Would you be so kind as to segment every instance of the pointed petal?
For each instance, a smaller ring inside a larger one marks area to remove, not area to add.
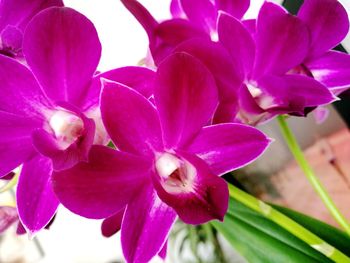
[[[20,63],[8,57],[0,55],[0,77],[1,81],[0,98],[0,111],[7,112],[23,116],[28,116],[34,119],[43,118],[43,112],[45,109],[50,107],[50,103],[39,86],[35,78],[29,69]]]
[[[126,153],[121,152],[102,146],[93,146],[90,151],[88,163],[82,162],[70,169],[59,172],[54,172],[52,180],[55,193],[63,205],[75,213],[88,218],[99,219],[105,218],[114,214],[125,206],[142,185],[144,185],[150,165],[149,161]]]
[[[147,98],[153,95],[155,72],[151,70],[144,67],[129,66],[115,69],[99,74],[93,78],[92,86],[89,90],[84,100],[85,104],[84,108],[88,108],[93,106],[98,105],[102,85],[101,80],[102,78],[118,82],[131,88],[134,89]]]
[[[250,163],[260,156],[265,150],[271,141],[260,131],[252,127],[240,124],[222,124],[218,125],[204,127],[188,148],[189,151],[195,154],[206,162],[209,166],[212,172],[216,175],[222,175],[235,169],[237,169]]]
[[[115,214],[103,220],[101,227],[102,235],[105,237],[110,237],[117,233],[121,228],[122,220],[124,215],[125,209],[122,209]]]
[[[195,24],[199,27],[203,27],[205,31],[209,34],[216,32],[216,27],[217,11],[215,7],[210,0],[181,0],[181,4],[182,8],[190,21]]]
[[[22,223],[19,221],[17,226],[16,233],[18,235],[22,235],[26,234],[26,230]]]
[[[24,164],[19,179],[17,190],[17,203],[19,218],[24,226],[30,234],[34,234],[39,231],[47,225],[53,217],[57,209],[59,202],[52,190],[51,180],[52,167],[51,160],[40,155],[37,155]]]
[[[174,210],[160,200],[152,187],[144,187],[139,190],[139,194],[135,197],[133,201],[128,204],[122,224],[121,237],[123,252],[127,262],[138,263],[148,262],[160,252],[168,237],[171,228],[176,218],[176,214]]]
[[[253,38],[243,24],[235,18],[223,13],[221,13],[219,17],[218,24],[218,30],[219,40],[226,48],[229,52],[231,56],[239,65],[242,74],[245,78],[252,70],[255,57],[255,44]]]
[[[186,167],[185,173],[185,178],[181,185],[173,187],[173,184],[167,184],[160,175],[155,173],[153,176],[153,181],[159,197],[176,211],[182,221],[189,224],[201,224],[209,221],[215,219],[223,220],[225,214],[228,206],[228,188],[226,182],[211,171],[208,165],[198,157],[192,154],[181,152],[182,153],[177,153],[185,163]]]
[[[340,2],[336,0],[305,0],[298,13],[298,17],[305,22],[308,27],[311,34],[311,44],[308,56],[311,57],[315,57],[331,49],[340,43],[346,36],[349,30],[349,20],[347,12]]]
[[[195,25],[189,21],[184,19],[170,19],[172,20],[167,20],[161,23],[155,28],[153,37],[150,41],[150,48],[154,61],[157,66],[168,56],[173,53],[174,48],[178,45],[184,41],[194,38],[201,38],[209,40],[210,37],[202,28]]]
[[[34,1],[20,0],[12,1],[14,0],[2,0],[0,3],[0,14],[1,12],[0,21],[0,31],[7,25],[12,25],[18,27],[23,32],[28,23],[32,18],[34,16],[41,11],[49,7],[56,6],[63,6],[62,0],[38,0]]]
[[[1,234],[6,230],[13,224],[17,221],[18,221],[18,217],[16,208],[15,207],[1,206],[0,207],[0,234]]]
[[[215,0],[215,3],[218,9],[226,12],[238,19],[241,19],[244,15],[248,9],[250,5],[250,0]]]
[[[156,109],[154,107],[149,101],[140,94],[130,88],[118,83],[105,80],[103,83],[103,89],[101,97],[101,112],[103,121],[107,131],[114,143],[120,150],[136,154],[153,156],[155,151],[162,151],[163,147],[159,120]]]
[[[270,76],[266,76],[258,82],[264,94],[270,94],[271,98],[265,101],[270,101],[270,104],[266,103],[262,99],[260,106],[266,109],[273,109],[281,114],[284,113],[289,113],[295,111],[301,111],[303,112],[306,107],[310,107],[328,104],[334,101],[336,99],[327,88],[312,78],[300,75]]]
[[[256,40],[257,48],[255,68],[255,78],[267,73],[281,74],[286,72],[301,63],[305,58],[307,54],[309,46],[309,33],[307,27],[297,18],[287,13],[283,8],[276,4],[268,2],[265,2],[260,11],[257,22],[257,29]]]
[[[163,260],[165,260],[167,255],[167,252],[168,242],[167,240],[158,254],[159,257]]]
[[[206,67],[198,60],[192,56],[184,53],[176,53],[165,60],[158,68],[155,86],[155,93],[154,95],[161,122],[164,142],[168,148],[177,147],[181,147],[187,143],[198,133],[201,128],[209,122],[213,115],[218,103],[217,90],[213,77]]]
[[[76,164],[81,161],[87,161],[89,151],[93,143],[95,134],[95,124],[93,120],[86,117],[82,113],[74,112],[83,122],[83,133],[67,148],[61,146],[59,141],[54,136],[54,134],[48,132],[44,129],[38,129],[33,132],[32,135],[33,144],[38,152],[51,159],[52,160],[53,168],[56,171],[72,168]]]
[[[350,87],[350,55],[341,52],[335,51],[329,51],[323,55],[314,59],[309,60],[306,64],[307,68],[311,71],[313,77],[324,85],[337,95],[341,93]]]
[[[41,122],[36,120],[0,111],[0,178],[6,175],[24,162],[30,159],[36,152],[32,144],[31,134],[33,130],[41,126]]]
[[[63,7],[61,8],[55,7],[43,11],[34,18],[29,24],[24,34],[23,47],[23,52],[28,64],[32,70],[48,96],[55,101],[64,101],[69,102],[76,106],[80,106],[81,102],[81,97],[85,92],[86,85],[88,85],[95,71],[99,61],[101,53],[101,47],[96,30],[91,21],[81,14],[70,8]]]

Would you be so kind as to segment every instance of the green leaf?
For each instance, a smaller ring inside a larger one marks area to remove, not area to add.
[[[348,256],[350,256],[350,237],[344,232],[336,228],[318,220],[305,215],[287,208],[275,205],[272,205],[275,209],[281,212],[312,232],[319,236],[322,239],[342,252]]]

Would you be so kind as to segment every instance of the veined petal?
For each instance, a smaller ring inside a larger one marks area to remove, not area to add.
[[[204,29],[209,35],[216,32],[216,28],[217,12],[216,8],[210,0],[181,0],[181,6],[187,16],[188,19],[199,27],[203,27]]]
[[[24,163],[19,179],[17,190],[17,203],[19,218],[29,234],[34,234],[39,231],[47,225],[53,217],[57,209],[59,202],[53,192],[51,182],[50,180],[52,172],[52,165],[50,159],[38,154],[29,161]]]
[[[14,169],[20,165],[24,162],[30,159],[36,152],[32,144],[31,134],[34,129],[41,127],[42,123],[39,121],[25,117],[20,116],[0,111],[0,177],[5,176]]]
[[[159,151],[163,150],[163,146],[159,118],[156,110],[152,104],[143,96],[130,88],[118,83],[105,80],[103,82],[103,89],[101,97],[101,109],[102,119],[108,133],[115,144],[120,150],[140,155],[146,155],[153,156],[155,151]]]
[[[349,18],[345,9],[339,1],[335,0],[305,0],[298,13],[298,17],[305,22],[308,27],[311,34],[311,42],[308,57],[315,57],[331,49],[340,43],[346,36],[349,30]]]
[[[110,237],[117,233],[121,228],[122,220],[124,215],[125,209],[122,209],[115,214],[103,220],[101,227],[101,231],[103,236],[106,237]]]
[[[134,89],[147,98],[149,98],[153,93],[154,86],[155,72],[151,70],[144,67],[129,66],[111,70],[94,76],[91,86],[88,93],[83,95],[85,96],[85,104],[84,109],[94,106],[98,105],[102,86],[101,79],[107,79],[116,82],[118,82],[131,88]]]
[[[91,148],[88,163],[82,162],[70,169],[59,172],[54,172],[52,178],[54,191],[63,205],[75,213],[85,217],[96,219],[101,219],[111,216],[122,209],[145,183],[148,177],[148,171],[151,165],[149,161],[139,157],[118,151],[102,146],[96,145]]]
[[[35,78],[29,69],[20,63],[13,59],[2,55],[0,55],[0,79],[1,83],[0,96],[0,111],[16,114],[17,115],[30,117],[34,119],[43,119],[43,114],[47,108],[51,107],[50,103],[44,93],[39,86]]]
[[[0,234],[1,234],[6,230],[13,224],[17,221],[18,221],[17,209],[15,207],[1,206],[0,207]]]
[[[255,44],[253,38],[243,24],[235,18],[224,13],[221,13],[219,17],[218,24],[218,30],[219,40],[226,48],[229,52],[233,60],[234,60],[238,63],[240,72],[245,78],[252,70],[255,57]]]
[[[335,51],[330,51],[319,57],[313,59],[309,59],[306,63],[307,68],[311,71],[313,77],[324,85],[337,95],[341,93],[350,87],[350,55],[341,52]]]
[[[123,220],[121,234],[121,241],[124,255],[128,263],[141,263],[148,262],[161,251],[168,237],[170,230],[176,219],[176,214],[174,210],[166,204],[160,200],[152,186],[146,186],[139,189],[138,193],[128,205]]]
[[[211,171],[216,175],[222,175],[228,172],[248,164],[260,156],[265,150],[271,141],[260,131],[252,127],[240,124],[220,124],[206,127],[205,126],[202,130],[189,146],[187,150],[195,154],[203,160],[209,165]]]
[[[305,24],[297,18],[287,13],[283,8],[276,4],[269,2],[265,2],[260,11],[257,22],[256,44],[257,46],[255,68],[253,77],[255,79],[267,73],[278,74],[282,74],[300,64],[305,58],[307,54],[309,46],[309,33]]]
[[[218,104],[218,94],[214,78],[206,67],[197,59],[190,55],[183,53],[177,53],[168,57],[158,68],[155,86],[155,101],[159,114],[162,127],[164,143],[167,148],[180,147],[187,143],[198,133],[200,129],[210,121]]]
[[[228,189],[227,184],[224,180],[213,173],[205,162],[193,154],[182,152],[178,152],[175,154],[169,153],[165,153],[159,156],[155,164],[155,172],[152,178],[159,197],[167,204],[173,208],[184,222],[190,224],[201,224],[214,219],[222,220],[227,210],[228,204]]]
[[[0,3],[0,14],[1,12],[0,21],[0,32],[7,25],[11,25],[15,26],[23,31],[28,23],[32,18],[34,16],[41,11],[47,8],[54,6],[63,6],[62,0],[38,0],[34,1],[20,0],[12,1],[14,0],[2,0]]]
[[[250,0],[215,0],[215,2],[217,9],[224,11],[227,13],[228,13],[238,19],[241,19],[244,15],[248,9],[250,5]]]
[[[173,18],[186,18],[186,15],[183,10],[181,4],[181,0],[171,0],[170,7],[170,11]]]
[[[71,8],[61,7],[54,7],[43,11],[39,14],[29,23],[24,35],[23,46],[23,52],[28,64],[32,70],[48,96],[55,101],[65,101],[71,103],[76,106],[80,106],[81,102],[80,99],[91,79],[95,71],[99,61],[101,53],[101,47],[96,30],[91,21],[81,14]]]

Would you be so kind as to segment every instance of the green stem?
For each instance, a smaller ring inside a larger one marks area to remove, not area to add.
[[[279,125],[286,142],[295,159],[318,195],[319,195],[323,202],[330,212],[334,218],[345,231],[350,236],[350,225],[345,218],[341,213],[329,195],[319,179],[315,175],[312,169],[306,159],[296,139],[288,125],[285,119],[285,116],[279,116],[278,119]]]
[[[335,262],[344,263],[350,263],[350,259],[344,254],[302,226],[282,213],[274,209],[274,208],[267,204],[246,193],[238,188],[234,186],[229,184],[229,188],[230,196],[253,210],[264,216],[278,225],[285,229],[292,234],[308,244],[313,248],[326,256]]]

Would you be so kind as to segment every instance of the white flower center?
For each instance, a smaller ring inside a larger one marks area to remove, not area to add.
[[[176,155],[168,153],[162,153],[157,159],[155,165],[157,172],[160,177],[161,183],[164,189],[169,193],[188,193],[192,191],[193,187],[194,179],[196,175],[196,170],[194,166],[186,160],[178,158]]]
[[[75,142],[79,136],[81,136],[84,130],[84,124],[81,118],[73,113],[63,110],[58,110],[52,115],[49,121],[49,124],[60,146],[64,149],[68,148],[71,144]]]

